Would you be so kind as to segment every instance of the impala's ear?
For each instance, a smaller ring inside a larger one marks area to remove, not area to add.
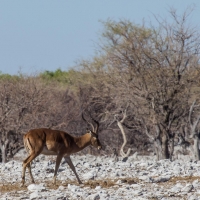
[[[87,128],[86,127],[86,132],[90,132],[91,131]]]
[[[94,133],[90,130],[87,132],[89,132],[91,136],[96,137],[96,134]]]

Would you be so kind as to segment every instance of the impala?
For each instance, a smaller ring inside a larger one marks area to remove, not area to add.
[[[82,150],[87,146],[91,145],[101,150],[101,145],[98,136],[98,131],[99,123],[93,119],[97,126],[94,128],[93,124],[89,122],[82,118],[92,126],[93,130],[88,132],[83,135],[79,137],[75,137],[63,131],[58,130],[54,130],[45,128],[33,129],[29,131],[23,136],[23,140],[25,148],[29,155],[23,162],[22,177],[22,182],[21,186],[23,186],[25,182],[25,172],[27,166],[31,179],[32,183],[34,183],[34,179],[31,170],[31,161],[41,154],[48,155],[57,155],[55,169],[54,173],[53,184],[56,184],[56,177],[59,166],[61,161],[63,157],[70,167],[74,173],[80,185],[82,183],[80,179],[71,160],[70,155],[74,153],[78,152]]]

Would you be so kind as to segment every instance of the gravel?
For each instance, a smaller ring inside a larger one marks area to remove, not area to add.
[[[77,155],[70,156],[83,183],[84,184],[79,185],[74,174],[64,161],[60,166],[58,173],[56,186],[52,184],[53,180],[53,175],[55,164],[55,157],[51,156],[44,156],[40,155],[32,165],[32,172],[36,182],[35,184],[31,184],[28,172],[26,174],[26,182],[24,187],[20,187],[21,180],[22,160],[25,156],[22,150],[14,159],[5,164],[0,163],[0,200],[21,199],[37,199],[60,200],[86,200],[117,200],[121,199],[140,200],[151,199],[174,200],[181,199],[196,200],[200,199],[200,161],[193,161],[188,159],[176,160],[172,162],[169,160],[164,160],[156,161],[155,157],[133,156],[129,157],[127,160],[119,157],[118,161],[115,159],[107,156]]]

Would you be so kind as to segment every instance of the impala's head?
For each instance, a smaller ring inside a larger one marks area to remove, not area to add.
[[[82,112],[82,117],[84,121],[86,121],[92,128],[92,132],[90,129],[89,132],[91,136],[91,140],[90,138],[91,144],[91,145],[99,149],[99,151],[102,147],[100,142],[98,138],[98,132],[99,126],[99,122],[93,118],[92,117],[90,114],[90,118],[91,118],[94,123],[95,121],[96,126],[94,128],[94,125],[86,120],[83,115],[83,114]]]
[[[99,151],[102,147],[100,142],[98,138],[98,134],[95,133],[91,131],[88,132],[91,134],[91,145],[97,148],[98,148]]]

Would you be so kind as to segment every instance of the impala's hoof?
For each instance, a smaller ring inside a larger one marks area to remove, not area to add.
[[[53,185],[56,186],[56,182],[54,180]]]
[[[24,186],[23,182],[21,185],[20,183],[20,187],[24,187]]]

